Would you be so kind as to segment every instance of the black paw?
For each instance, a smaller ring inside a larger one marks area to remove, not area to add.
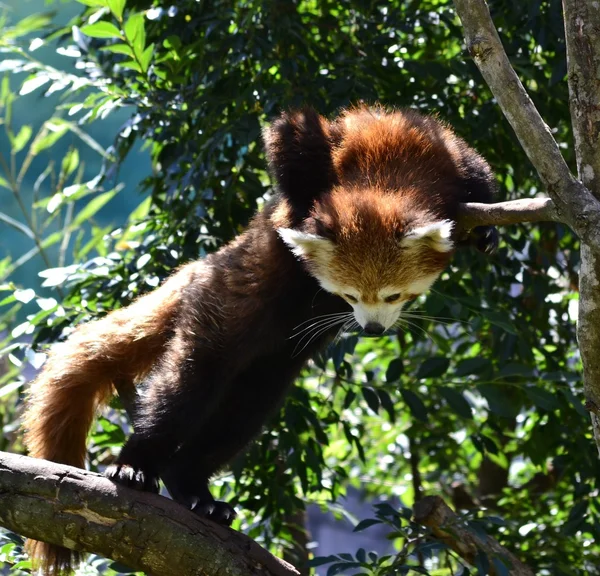
[[[496,227],[492,226],[480,226],[473,229],[470,234],[472,241],[478,250],[484,254],[491,255],[495,253],[499,245],[499,235]]]
[[[192,507],[192,511],[197,514],[222,525],[230,526],[237,515],[234,508],[225,502],[212,500],[210,501],[202,502],[198,502]]]
[[[159,486],[158,477],[147,473],[140,469],[136,469],[126,464],[113,464],[108,467],[104,473],[105,476],[116,483],[138,490],[150,492],[159,493]]]

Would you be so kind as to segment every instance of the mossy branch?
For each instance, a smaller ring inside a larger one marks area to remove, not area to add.
[[[533,570],[524,564],[515,556],[490,537],[473,531],[456,514],[453,510],[446,505],[442,498],[435,496],[427,496],[414,505],[414,521],[430,528],[434,536],[445,543],[470,565],[475,566],[479,553],[484,553],[490,561],[489,575],[496,576],[507,571],[501,571],[500,563],[507,569],[510,576],[534,576]]]
[[[0,525],[25,536],[84,552],[92,552],[121,562],[133,569],[157,576],[196,576],[200,574],[208,576],[298,576],[298,571],[291,565],[273,556],[245,535],[201,518],[171,500],[154,494],[138,492],[115,484],[99,474],[42,460],[0,452]]]

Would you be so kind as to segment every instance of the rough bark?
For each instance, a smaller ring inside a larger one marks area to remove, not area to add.
[[[562,0],[565,24],[570,105],[578,172],[578,176],[595,197],[600,199],[600,3],[595,0]],[[580,287],[580,298],[577,335],[584,369],[584,386],[588,409],[590,410],[595,440],[600,452],[600,252],[595,247],[582,243],[581,252]]]
[[[461,204],[459,214],[459,225],[465,229],[470,229],[476,226],[495,225],[507,225],[526,222],[555,221],[562,221],[552,200],[548,198],[533,198],[531,199],[522,199],[491,204],[475,203]]]
[[[570,106],[578,172],[579,177],[596,198],[600,199],[600,35],[600,2],[593,0],[563,0],[563,12],[565,20],[565,29]]]
[[[596,0],[563,0],[566,34],[571,113],[576,145],[576,152],[580,181],[572,176],[548,127],[543,121],[509,62],[493,23],[485,0],[453,0],[463,25],[468,49],[544,184],[561,220],[567,224],[580,236],[581,244],[580,297],[577,333],[584,370],[584,382],[587,405],[591,413],[595,441],[600,452],[600,208],[600,109],[600,24],[600,8]]]
[[[489,536],[483,537],[469,528],[439,496],[429,496],[416,503],[413,510],[415,522],[431,528],[433,534],[445,543],[470,565],[475,566],[479,552],[485,553],[490,561],[489,575],[497,576],[501,573],[494,565],[493,559],[501,560],[511,576],[534,576],[534,571],[524,564],[513,554],[504,548]]]
[[[147,572],[155,576],[223,576],[299,576],[297,570],[289,564],[273,556],[245,535],[200,518],[167,498],[152,494],[138,492],[115,484],[99,474],[42,460],[0,452],[0,525],[25,536],[86,552],[94,552],[121,562],[133,569]]]
[[[485,0],[454,0],[455,7],[463,25],[467,47],[474,60],[518,138],[524,150],[537,171],[562,221],[569,225],[585,243],[600,253],[600,203],[581,182],[572,175],[548,127],[542,119],[511,65],[493,23]]]

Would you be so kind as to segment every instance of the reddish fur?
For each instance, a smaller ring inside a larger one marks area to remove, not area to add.
[[[109,399],[113,391],[113,382],[117,379],[132,386],[146,376],[162,350],[171,328],[171,322],[181,303],[181,290],[189,283],[191,270],[198,265],[192,264],[179,271],[158,289],[138,299],[128,307],[111,313],[104,318],[78,327],[65,343],[59,345],[50,354],[41,373],[31,385],[23,420],[26,446],[31,456],[78,467],[84,467],[86,455],[86,438],[98,407]],[[29,541],[27,548],[35,564],[41,568],[43,574],[58,574],[69,569],[70,551],[41,542]]]
[[[226,463],[256,434],[309,357],[333,339],[337,328],[318,337],[297,357],[291,333],[315,313],[349,311],[342,299],[322,291],[309,273],[311,262],[298,263],[278,235],[276,228],[293,228],[326,237],[337,245],[330,266],[337,279],[362,288],[367,301],[374,300],[381,285],[407,281],[415,268],[422,274],[442,271],[450,256],[425,246],[400,250],[399,242],[408,229],[437,220],[454,219],[459,201],[490,201],[494,178],[484,160],[438,121],[410,111],[389,112],[360,108],[348,111],[331,123],[310,109],[281,115],[266,132],[267,158],[280,192],[240,237],[203,262],[192,263],[173,275],[164,285],[121,310],[79,328],[51,354],[41,374],[31,387],[24,419],[26,445],[31,455],[82,468],[86,454],[85,440],[97,408],[112,394],[114,382],[131,386],[148,376],[149,391],[140,402],[135,436],[146,443],[147,451],[140,453],[134,442],[123,464],[130,466],[136,457],[146,466],[145,453],[164,467],[165,453],[179,455],[180,473],[207,486],[209,476]],[[69,570],[69,550],[31,541],[28,548],[44,574],[58,575]],[[170,429],[187,427],[189,434],[178,445],[160,444]],[[162,440],[153,445],[147,438]]]

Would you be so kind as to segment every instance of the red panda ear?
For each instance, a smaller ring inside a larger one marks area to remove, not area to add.
[[[406,232],[400,242],[400,246],[408,249],[421,245],[425,245],[439,252],[451,252],[454,248],[454,243],[452,239],[452,233],[454,226],[454,222],[450,220],[442,220],[413,228]]]
[[[263,131],[267,157],[271,174],[275,181],[280,192],[287,198],[293,209],[297,220],[307,217],[315,199],[332,187],[336,181],[332,158],[332,143],[328,121],[311,108],[305,108],[298,111],[284,113]]]
[[[287,228],[278,228],[277,231],[282,240],[289,246],[294,254],[299,257],[308,256],[329,256],[333,253],[334,245],[331,241],[315,234],[308,233],[293,229]]]

